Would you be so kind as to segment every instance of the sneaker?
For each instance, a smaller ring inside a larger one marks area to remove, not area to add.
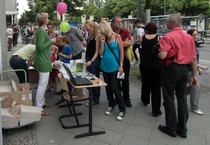
[[[191,110],[192,112],[199,115],[203,115],[204,114],[201,110],[197,109],[198,110]]]
[[[114,108],[115,107],[108,107],[105,113],[107,115],[109,115],[113,112]]]
[[[124,119],[126,113],[124,112],[120,112],[118,116],[117,115],[117,120],[120,121]]]

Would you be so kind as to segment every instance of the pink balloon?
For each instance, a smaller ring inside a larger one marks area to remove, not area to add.
[[[67,5],[63,2],[59,2],[56,7],[57,12],[61,15],[65,13],[67,9]]]

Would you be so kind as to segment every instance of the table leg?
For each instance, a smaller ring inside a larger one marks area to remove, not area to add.
[[[93,131],[92,126],[92,88],[87,89],[89,90],[89,132],[74,136],[76,137],[74,138],[79,138],[84,137],[96,135],[105,134],[105,131]]]

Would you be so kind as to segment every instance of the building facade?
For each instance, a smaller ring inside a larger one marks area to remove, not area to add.
[[[18,5],[17,0],[6,0],[6,21],[7,25],[14,24],[18,23],[17,22],[18,9]]]

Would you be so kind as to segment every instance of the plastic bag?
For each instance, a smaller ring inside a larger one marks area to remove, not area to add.
[[[127,48],[125,54],[126,52],[126,57],[130,60],[128,61],[133,61],[134,59],[134,55],[133,51],[131,47],[129,47]]]

